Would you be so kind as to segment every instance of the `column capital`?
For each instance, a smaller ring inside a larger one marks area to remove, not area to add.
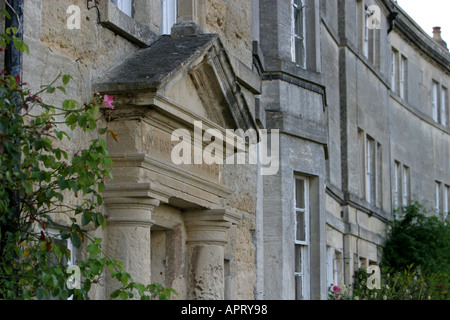
[[[187,242],[196,242],[208,244],[215,244],[224,245],[228,242],[227,235],[228,229],[237,221],[232,215],[228,215],[225,210],[196,210],[194,211],[188,211],[184,212],[183,217],[187,233]]]
[[[160,206],[160,201],[155,199],[149,198],[127,197],[117,197],[113,198],[105,198],[104,203],[107,210],[107,224],[127,224],[132,225],[147,226],[151,227],[154,223],[152,219],[152,214],[156,207]]]

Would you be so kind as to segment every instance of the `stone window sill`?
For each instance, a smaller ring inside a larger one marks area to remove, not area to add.
[[[140,46],[144,47],[148,46],[157,39],[157,35],[146,25],[137,21],[123,12],[111,1],[103,1],[98,6],[100,13],[101,21],[101,25],[109,29],[128,40]]]

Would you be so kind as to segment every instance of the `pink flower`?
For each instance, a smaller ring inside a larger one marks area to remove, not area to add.
[[[110,109],[114,110],[114,106],[112,105],[113,101],[113,96],[105,95],[104,96],[103,104],[104,104],[110,108]]]
[[[334,286],[333,288],[333,292],[334,291],[340,292],[341,291],[340,287],[336,286]]]

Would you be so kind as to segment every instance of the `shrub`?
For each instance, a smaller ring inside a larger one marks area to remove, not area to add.
[[[440,221],[437,217],[430,214],[423,206],[416,202],[401,209],[402,219],[397,219],[388,225],[388,237],[383,249],[381,283],[380,288],[371,290],[367,285],[369,275],[363,267],[356,271],[352,285],[343,287],[333,286],[329,287],[329,299],[337,300],[450,300],[450,226],[445,222]]]

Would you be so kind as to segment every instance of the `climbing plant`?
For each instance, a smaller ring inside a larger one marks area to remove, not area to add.
[[[19,77],[13,77],[4,70],[0,75],[0,299],[88,299],[92,286],[98,284],[108,268],[111,275],[121,285],[109,298],[170,299],[176,292],[156,284],[144,285],[133,281],[121,262],[110,258],[102,249],[102,239],[93,236],[95,230],[105,228],[107,220],[100,209],[103,202],[102,194],[106,179],[112,179],[111,170],[112,162],[108,155],[104,136],[109,133],[117,141],[117,134],[106,127],[99,127],[102,109],[113,111],[113,97],[96,93],[89,102],[80,103],[72,99],[65,99],[61,106],[46,104],[41,97],[59,92],[66,94],[67,85],[74,79],[69,75],[59,75],[52,83],[42,86],[39,92],[30,92]],[[0,37],[0,44],[3,51],[7,45],[13,45],[24,54],[29,51],[28,46],[16,36],[17,28],[8,28]],[[71,153],[71,137],[78,133],[93,138],[86,147]],[[81,252],[74,266],[68,266],[68,261],[73,261],[71,246]],[[2,10],[7,19],[11,18],[6,11]],[[57,234],[51,233],[52,228],[59,230]]]

